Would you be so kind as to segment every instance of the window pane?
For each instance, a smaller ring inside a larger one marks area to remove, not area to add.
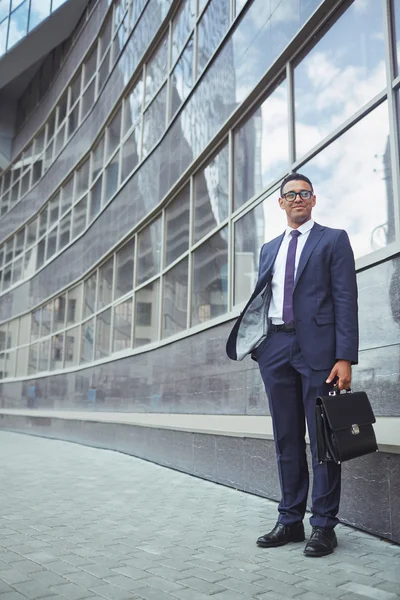
[[[59,244],[58,251],[62,250],[70,241],[71,224],[71,211],[61,220],[59,230]]]
[[[48,339],[39,343],[38,372],[45,371],[49,371],[49,362],[50,354],[51,340]]]
[[[23,4],[10,15],[9,25],[8,44],[8,50],[13,46],[26,35],[27,31],[28,22],[29,4],[28,0],[26,0]]]
[[[56,227],[48,234],[47,243],[46,260],[48,260],[55,254],[57,247],[57,241],[58,227]]]
[[[110,308],[97,315],[96,320],[96,342],[95,359],[100,359],[109,355],[110,353],[110,349],[111,333],[110,329],[111,321],[111,308]]]
[[[135,242],[132,238],[116,255],[116,271],[115,298],[118,298],[132,290],[133,286],[134,258]]]
[[[79,235],[84,230],[86,226],[87,212],[87,195],[74,206],[73,211],[72,239]]]
[[[218,154],[207,166],[207,167],[195,176],[194,193],[194,234],[195,242],[199,240],[210,231],[221,223],[228,217],[229,207],[229,155],[227,144]]]
[[[395,56],[397,59],[396,70],[396,74],[399,75],[400,71],[400,6],[398,1],[393,0],[393,8],[395,31]]]
[[[395,240],[395,209],[393,199],[390,155],[388,109],[385,102],[359,122],[305,165],[301,170],[310,177],[316,191],[318,201],[313,213],[317,223],[327,223],[330,227],[345,228],[349,235],[356,258],[386,246]],[[349,181],[354,182],[354,174],[358,174],[356,184],[349,186]]]
[[[124,105],[124,133],[126,133],[135,122],[139,119],[141,112],[142,108],[143,92],[143,83],[140,79],[135,85],[130,93],[125,100]]]
[[[79,70],[78,74],[75,76],[70,87],[71,91],[70,102],[72,107],[74,105],[76,101],[79,97],[81,92],[81,79],[82,70]]]
[[[60,329],[64,328],[65,324],[65,320],[66,298],[66,294],[58,297],[54,300],[54,308],[53,323],[52,332],[58,331]]]
[[[50,370],[61,369],[63,368],[64,346],[64,334],[57,334],[51,338],[51,351]]]
[[[155,53],[146,65],[146,91],[145,100],[146,104],[149,102],[164,80],[167,74],[168,62],[168,38],[166,35],[161,42]]]
[[[163,303],[163,337],[167,337],[184,330],[187,328],[187,311],[188,289],[188,259],[186,258],[164,275]]]
[[[276,237],[285,230],[285,216],[278,203],[279,190],[272,195],[268,197],[234,224],[235,247],[234,262],[234,305],[248,300],[254,289],[258,274],[259,255],[262,244]]]
[[[94,180],[102,168],[104,161],[104,134],[100,139],[95,148],[92,155],[92,180]]]
[[[120,141],[121,125],[121,109],[119,109],[117,113],[111,122],[107,129],[108,135],[107,140],[108,138],[107,145],[107,157],[108,159],[117,147]]]
[[[383,3],[372,0],[356,0],[314,47],[296,68],[294,73],[295,85],[296,129],[296,153],[297,159],[319,142],[384,88],[386,81],[385,75],[384,42],[382,9]]]
[[[166,125],[166,113],[167,91],[167,86],[165,85],[161,90],[144,114],[143,145],[143,156],[147,155],[165,131]]]
[[[72,177],[65,183],[62,189],[61,204],[61,214],[62,214],[71,207],[73,200],[73,192],[74,178]]]
[[[143,282],[159,273],[160,269],[161,255],[161,241],[162,235],[161,222],[161,218],[158,218],[141,232],[138,234],[138,284],[143,283]]]
[[[83,95],[81,103],[82,109],[81,119],[83,120],[93,105],[94,104],[95,82],[94,80],[88,87],[84,94]]]
[[[103,176],[101,175],[93,186],[91,190],[90,197],[90,206],[89,221],[93,220],[99,213],[101,209],[102,203],[102,189]]]
[[[185,252],[189,246],[189,236],[190,198],[190,185],[186,185],[185,187],[178,195],[168,206],[165,213],[166,219],[166,246],[165,265],[167,266]]]
[[[140,157],[141,133],[140,123],[132,132],[124,144],[122,150],[121,180],[124,181],[132,172],[137,165],[139,161]]]
[[[29,350],[29,347],[23,347],[25,348],[20,348],[17,352],[16,373],[16,377],[22,377],[27,375],[28,373]]]
[[[131,348],[132,318],[132,297],[126,301],[114,307],[113,341],[113,352],[117,352]]]
[[[0,351],[2,352],[7,349],[7,323],[4,323],[0,325]]]
[[[230,22],[230,0],[212,0],[201,19],[198,29],[198,75],[202,72],[206,64],[228,29]]]
[[[79,285],[68,291],[67,310],[67,325],[71,325],[80,321],[82,316],[82,285]]]
[[[112,302],[112,291],[113,281],[114,263],[114,259],[112,256],[108,261],[99,268],[98,298],[97,310],[98,310],[106,306]]]
[[[89,316],[95,311],[96,291],[97,274],[96,272],[84,282],[84,310],[83,319]]]
[[[50,199],[49,204],[49,221],[48,226],[50,227],[56,223],[59,217],[60,195],[58,192],[55,196]]]
[[[94,319],[92,318],[82,324],[81,331],[81,344],[80,355],[81,353],[80,362],[85,363],[93,361],[94,341]]]
[[[105,189],[105,193],[104,202],[107,203],[115,193],[118,187],[119,177],[120,150],[114,156],[111,161],[106,168],[105,173],[106,182]]]
[[[236,131],[234,135],[234,209],[238,208],[251,198],[259,194],[277,178],[284,175],[289,166],[288,137],[287,104],[287,95],[286,82],[283,82],[254,112],[247,122]]]
[[[34,374],[37,372],[38,350],[38,344],[34,344],[29,347],[29,357],[28,370],[28,374]]]
[[[193,252],[193,282],[192,311],[192,325],[202,323],[221,315],[227,311],[227,286],[228,264],[228,228],[226,227],[213,236]]]
[[[75,366],[79,364],[79,346],[80,330],[80,326],[67,330],[65,333],[65,367]]]
[[[41,329],[41,338],[51,333],[53,313],[53,304],[54,303],[50,302],[42,308],[42,313],[41,320],[42,324]]]
[[[89,159],[87,159],[79,168],[76,173],[76,197],[80,197],[82,194],[87,192],[89,183]]]
[[[97,43],[86,59],[84,63],[84,86],[86,86],[89,81],[94,74],[96,70],[97,52]]]
[[[196,0],[184,0],[173,21],[172,40],[172,61],[174,63],[194,25],[196,13]]]
[[[37,260],[36,265],[36,269],[38,269],[42,266],[44,262],[46,239],[44,239],[39,242],[37,249],[37,254],[36,258]],[[4,282],[3,285],[4,287]]]
[[[146,286],[135,294],[135,322],[134,345],[136,347],[153,342],[157,341],[158,337],[159,303],[159,279]]]
[[[18,335],[19,323],[19,319],[15,319],[8,323],[7,338],[7,348],[9,349],[14,347],[17,346]]]
[[[170,80],[171,118],[173,117],[190,92],[193,84],[193,36],[189,41],[184,51],[175,67]]]

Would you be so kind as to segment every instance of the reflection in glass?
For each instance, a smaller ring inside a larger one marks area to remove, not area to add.
[[[203,170],[196,174],[194,181],[194,238],[195,242],[199,241],[202,237],[224,221],[228,217],[229,205],[229,158],[228,145],[225,145],[223,149],[217,154]]]
[[[82,324],[81,331],[80,361],[81,365],[83,363],[92,362],[93,358],[94,342],[94,319],[92,318]]]
[[[118,187],[119,175],[120,150],[114,156],[108,165],[105,170],[106,183],[105,188],[105,193],[104,202],[107,203],[115,193]]]
[[[96,181],[91,189],[90,198],[90,204],[89,221],[93,220],[99,213],[102,205],[103,175],[101,175]]]
[[[389,137],[388,103],[384,102],[306,164],[300,169],[312,180],[318,201],[313,214],[318,223],[347,230],[356,258],[385,247],[395,240],[395,224]]]
[[[146,86],[145,103],[147,104],[152,98],[164,80],[167,74],[168,62],[168,37],[166,34],[152,57],[146,65]]]
[[[177,63],[170,79],[170,86],[171,118],[173,117],[190,92],[193,84],[193,36],[192,36]]]
[[[71,224],[71,211],[61,220],[60,225],[59,240],[59,244],[58,251],[62,250],[70,241]]]
[[[56,226],[48,235],[47,241],[47,245],[46,260],[48,260],[55,254],[57,247],[57,237],[58,227]]]
[[[286,80],[254,111],[250,118],[234,133],[234,210],[238,208],[251,198],[259,194],[278,177],[285,174],[289,165],[287,106],[287,95]]]
[[[72,176],[64,185],[62,188],[61,203],[61,215],[72,206],[73,199],[74,179]]]
[[[115,150],[119,144],[120,140],[121,126],[121,109],[119,109],[117,113],[109,125],[107,129],[108,134],[107,149],[107,153],[106,160],[110,157]]]
[[[163,304],[163,315],[162,328],[163,326],[162,336],[166,337],[187,329],[187,314],[188,292],[188,259],[186,258],[179,263],[164,275]]]
[[[64,350],[64,334],[57,334],[51,337],[51,349],[50,366],[50,370],[61,369],[63,368]]]
[[[96,70],[97,54],[97,46],[96,44],[84,62],[84,87],[85,87],[94,74]]]
[[[192,325],[196,325],[207,321],[223,314],[227,311],[227,287],[228,265],[228,228],[225,227],[194,251],[193,256],[193,281],[192,304]]]
[[[42,307],[41,325],[41,337],[45,336],[51,333],[52,326],[53,310],[53,303],[51,302]]]
[[[133,239],[123,246],[123,248],[116,253],[116,271],[115,294],[115,299],[116,299],[129,292],[133,289],[134,256],[135,240]]]
[[[9,349],[16,346],[17,344],[18,335],[19,323],[19,319],[15,319],[8,323],[7,340],[7,348]]]
[[[110,259],[99,268],[97,310],[98,310],[106,306],[112,302],[112,290],[113,282],[114,264],[114,260],[113,255]]]
[[[81,320],[82,310],[82,286],[81,284],[68,291],[67,310],[67,325],[73,324],[78,322]]]
[[[167,86],[165,84],[164,86],[150,105],[144,114],[143,143],[143,156],[147,155],[164,132],[166,125]]]
[[[29,346],[29,355],[28,370],[28,374],[34,374],[37,372],[38,350],[38,344],[34,344]]]
[[[63,328],[65,325],[66,293],[54,299],[54,310],[53,323],[52,332],[58,331],[58,330]]]
[[[29,10],[29,0],[25,0],[25,2],[16,9],[10,16],[9,23],[8,44],[8,50],[26,35],[27,31]]]
[[[80,330],[80,326],[69,329],[65,333],[65,367],[75,366],[79,364],[79,350]]]
[[[85,280],[84,285],[84,310],[83,319],[91,315],[95,310],[96,290],[97,274],[95,271],[89,278]]]
[[[194,26],[196,14],[196,0],[183,0],[179,10],[173,20],[172,31],[172,63],[174,63],[185,43],[191,30]]]
[[[19,323],[18,345],[28,344],[30,340],[31,322],[31,315],[32,314],[28,313],[19,318],[20,324]]]
[[[131,348],[132,324],[132,298],[129,299],[114,307],[113,337],[113,352],[117,352]]]
[[[124,119],[123,134],[127,133],[131,126],[136,123],[139,118],[141,114],[142,107],[143,93],[143,83],[141,79],[136,82],[133,88],[129,94],[126,98],[124,102]]]
[[[73,211],[72,237],[73,239],[80,234],[84,230],[86,226],[87,206],[87,195],[74,206]]]
[[[49,371],[49,364],[50,352],[51,340],[47,339],[39,343],[38,367],[38,372],[45,371]]]
[[[384,88],[386,80],[385,75],[385,54],[383,28],[382,3],[374,0],[356,0],[320,40],[295,69],[294,73],[295,87],[296,133],[296,158],[300,157],[319,142]]]
[[[140,149],[141,139],[140,141],[141,130],[140,123],[132,132],[127,139],[123,145],[122,150],[121,179],[122,182],[130,175],[139,162],[140,156]]]
[[[79,168],[76,173],[76,191],[75,193],[77,198],[81,196],[82,194],[87,192],[89,184],[89,159],[87,159]]]
[[[28,364],[30,351],[30,347],[27,346],[22,348],[18,349],[17,353],[16,368],[16,377],[22,377],[28,375]]]
[[[95,359],[100,359],[106,357],[110,354],[111,330],[110,332],[111,318],[111,308],[110,308],[97,315],[96,320],[96,338]]]
[[[139,290],[135,295],[134,347],[136,347],[153,342],[158,340],[159,303],[159,294],[160,282],[157,280],[147,286]]]
[[[212,0],[201,18],[198,28],[198,51],[197,76],[199,76],[213,53],[225,34],[230,24],[230,0]]]
[[[165,213],[166,221],[166,242],[165,265],[167,266],[188,250],[189,245],[190,191],[190,186],[188,183],[184,189],[180,192],[168,206]]]
[[[137,277],[137,283],[140,284],[159,273],[161,264],[161,243],[162,241],[161,218],[159,217],[138,234],[138,254]]]
[[[94,180],[102,168],[104,160],[104,147],[105,145],[104,136],[103,134],[93,151],[92,156],[92,181]]]
[[[84,93],[82,99],[82,105],[81,103],[82,109],[81,120],[83,120],[93,105],[94,101],[95,87],[95,80],[93,80]]]

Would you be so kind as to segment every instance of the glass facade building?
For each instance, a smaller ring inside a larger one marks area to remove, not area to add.
[[[399,170],[400,4],[395,0],[98,0],[82,6],[82,16],[66,40],[46,52],[17,97],[9,162],[0,173],[0,409],[2,426],[43,432],[42,418],[62,437],[53,417],[73,423],[108,423],[110,432],[123,417],[137,435],[131,446],[124,440],[124,451],[276,499],[278,483],[265,481],[263,461],[253,467],[260,452],[273,465],[273,441],[267,402],[255,364],[232,364],[224,353],[226,335],[255,286],[260,246],[280,234],[286,223],[277,202],[280,181],[288,172],[300,170],[312,179],[317,195],[316,221],[347,230],[355,253],[360,297],[361,362],[354,370],[354,386],[370,390],[378,424],[379,455],[364,459],[372,474],[378,471],[388,490],[400,487],[400,231]],[[33,27],[45,27],[49,16],[62,2],[0,1],[0,66]],[[383,498],[387,512],[373,525],[375,485],[356,484],[357,462],[345,481],[351,499],[370,494],[366,516],[357,516],[351,500],[345,501],[342,519],[400,542],[400,500],[389,490]],[[83,431],[66,427],[70,439],[84,439]],[[251,430],[256,417],[266,431]]]

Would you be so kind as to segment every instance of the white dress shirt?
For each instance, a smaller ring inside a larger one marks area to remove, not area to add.
[[[283,312],[284,290],[284,283],[288,248],[291,237],[291,233],[294,229],[288,226],[287,227],[273,267],[272,278],[272,294],[268,316],[271,320],[273,324],[283,324],[282,316]],[[310,232],[315,222],[311,219],[302,225],[297,230],[302,234],[298,237],[295,261],[295,272],[294,276],[296,277],[297,270],[301,254]]]

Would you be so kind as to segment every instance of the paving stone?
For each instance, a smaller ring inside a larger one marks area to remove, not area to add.
[[[263,551],[254,544],[261,531],[271,529],[276,521],[276,503],[193,477],[118,453],[51,440],[0,431],[0,443],[8,462],[0,465],[0,478],[4,490],[0,518],[0,600],[196,600],[204,600],[214,597],[218,600],[354,600],[399,600],[400,549],[365,533],[341,525],[337,527],[340,544],[333,555],[314,560],[303,556],[303,545],[294,544]]]

